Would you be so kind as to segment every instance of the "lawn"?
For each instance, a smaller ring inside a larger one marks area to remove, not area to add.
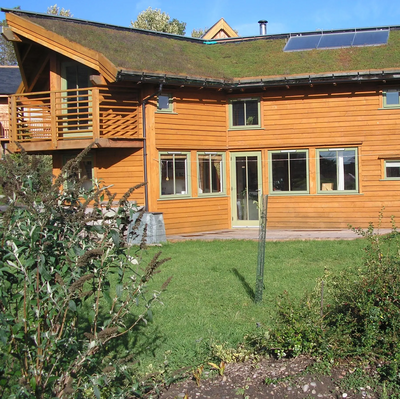
[[[256,277],[258,242],[239,240],[213,241],[186,241],[166,244],[161,248],[162,256],[172,258],[162,266],[162,272],[154,277],[150,289],[157,289],[170,276],[174,277],[162,298],[164,305],[156,305],[153,309],[153,321],[143,328],[135,339],[134,353],[140,362],[141,371],[158,369],[167,361],[171,370],[203,363],[212,343],[223,343],[230,347],[234,347],[243,340],[244,335],[257,329],[257,323],[267,326],[271,324],[271,317],[275,308],[275,298],[285,290],[295,297],[300,297],[305,291],[314,288],[316,279],[322,276],[325,268],[332,271],[356,267],[361,264],[365,242],[360,239],[348,241],[311,241],[267,242],[263,300],[261,304],[255,304],[253,299]],[[150,259],[160,248],[150,247],[145,254],[144,259]]]

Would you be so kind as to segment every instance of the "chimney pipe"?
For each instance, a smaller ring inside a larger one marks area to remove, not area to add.
[[[261,20],[257,22],[260,24],[260,35],[266,35],[267,33],[267,25],[268,21],[264,20]]]

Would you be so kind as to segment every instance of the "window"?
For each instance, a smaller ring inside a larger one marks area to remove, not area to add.
[[[255,128],[260,127],[260,108],[259,99],[242,99],[238,100],[233,100],[230,104],[230,124],[232,128],[244,128],[242,127],[251,128]]]
[[[224,192],[223,165],[224,155],[220,153],[198,153],[198,173],[199,195],[208,194],[219,194]]]
[[[387,179],[400,180],[400,160],[385,160],[385,174],[384,178]]]
[[[308,193],[308,150],[283,150],[281,151],[274,151],[269,153],[270,157],[270,194],[287,193]]]
[[[160,94],[158,97],[157,108],[157,112],[172,113],[173,111],[173,100],[172,95],[168,94]]]
[[[399,96],[400,91],[397,89],[392,89],[383,92],[383,107],[386,108],[399,108],[400,106],[400,94]]]
[[[353,192],[357,192],[358,188],[358,174],[356,158],[357,154],[356,149],[335,148],[337,149],[323,149],[317,150],[318,168],[318,191],[321,192],[342,191]]]
[[[68,177],[68,181],[77,181],[83,178],[83,187],[86,191],[92,189],[93,185],[93,162],[92,157],[89,156],[82,159],[79,164],[79,169],[72,172]],[[74,156],[65,156],[63,160],[63,167],[70,160],[74,158]]]
[[[161,196],[182,195],[189,195],[189,177],[190,157],[189,153],[171,152],[160,154]]]

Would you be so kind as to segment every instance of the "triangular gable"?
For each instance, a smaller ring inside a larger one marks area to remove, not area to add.
[[[211,27],[202,37],[202,39],[210,40],[215,39],[220,39],[234,37],[238,37],[237,33],[235,32],[223,18],[221,18],[218,22]]]
[[[53,32],[47,30],[40,26],[14,14],[7,13],[6,17],[8,26],[12,29],[13,33],[24,37],[42,45],[43,46],[96,70],[107,80],[111,82],[115,81],[118,71],[114,64],[107,59],[104,55],[98,52],[71,41]]]

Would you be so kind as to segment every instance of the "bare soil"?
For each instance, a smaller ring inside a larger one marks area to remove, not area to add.
[[[280,399],[287,398],[297,399],[312,398],[322,398],[375,399],[380,396],[369,386],[358,386],[350,390],[344,390],[342,381],[352,372],[351,368],[341,368],[333,370],[330,375],[317,375],[308,371],[313,362],[311,358],[303,356],[293,359],[284,359],[280,360],[270,359],[263,359],[257,363],[252,362],[227,364],[223,376],[218,375],[208,378],[205,374],[199,385],[192,379],[172,385],[161,394],[160,399],[204,399],[208,398],[227,399],[251,399],[274,398]]]

